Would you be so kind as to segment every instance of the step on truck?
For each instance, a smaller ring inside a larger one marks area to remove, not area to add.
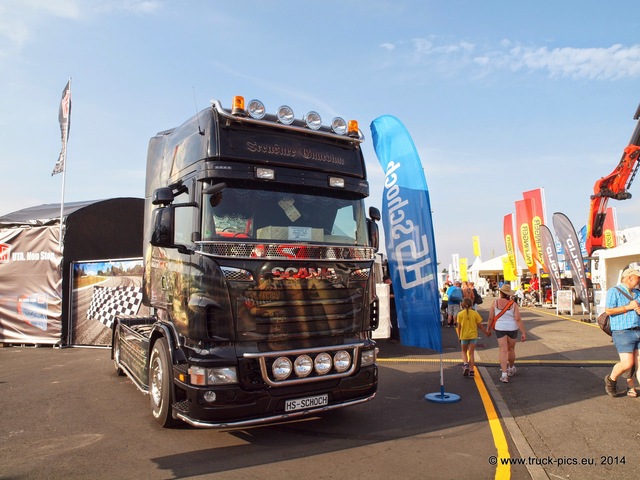
[[[245,104],[243,97],[235,97],[229,109],[216,101],[180,126],[157,134],[149,142],[145,190],[143,303],[149,307],[149,316],[121,316],[114,322],[111,354],[118,374],[127,375],[140,391],[149,395],[151,411],[159,424],[166,428],[184,422],[197,427],[231,428],[292,419],[373,400],[378,384],[377,349],[370,332],[377,327],[378,316],[374,262],[378,245],[378,208],[364,209],[369,189],[361,146],[364,138],[355,121],[334,120],[325,126],[315,111],[299,120],[287,105],[270,114],[258,99]]]

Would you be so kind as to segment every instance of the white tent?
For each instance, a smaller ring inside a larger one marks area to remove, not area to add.
[[[507,258],[507,254],[482,262],[477,258],[469,269],[470,277],[474,282],[481,286],[480,278],[497,280],[503,276],[503,258]],[[517,273],[519,278],[521,274],[521,269],[518,267]]]
[[[507,257],[506,253],[505,255],[488,260],[483,262],[479,262],[477,258],[468,271],[474,273],[480,276],[488,276],[503,275],[503,258]],[[517,272],[519,277],[521,274],[521,270],[518,266]]]
[[[613,248],[598,250],[593,253],[593,270],[592,281],[599,284],[603,291],[613,287],[618,284],[621,272],[627,266],[632,263],[640,262],[640,239],[633,242],[629,242]]]

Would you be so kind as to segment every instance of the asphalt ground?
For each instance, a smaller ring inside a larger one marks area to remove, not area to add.
[[[160,479],[191,478],[260,479],[361,479],[410,479],[565,478],[596,479],[612,476],[619,479],[638,478],[640,428],[637,421],[640,399],[606,396],[603,379],[617,358],[613,343],[595,324],[582,322],[579,316],[556,316],[552,309],[524,308],[523,317],[529,339],[516,347],[518,372],[507,385],[499,382],[498,351],[495,336],[479,340],[476,379],[463,377],[458,342],[453,328],[443,328],[443,354],[379,340],[380,381],[378,394],[372,402],[297,422],[226,431],[191,428],[161,429],[151,417],[146,396],[140,393],[126,377],[116,376],[108,349],[0,347],[0,479],[113,478]],[[460,396],[456,403],[436,403],[425,400],[425,395],[440,392],[441,369],[445,393]],[[479,311],[485,319],[492,298],[486,298]]]

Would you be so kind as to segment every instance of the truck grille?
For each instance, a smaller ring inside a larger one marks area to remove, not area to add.
[[[342,335],[356,332],[360,330],[359,320],[362,316],[363,300],[363,291],[359,288],[331,288],[324,288],[267,290],[249,289],[244,291],[244,296],[238,300],[238,332],[244,340],[268,341],[272,342],[287,339]],[[298,282],[298,286],[303,283],[309,286],[316,282]]]
[[[368,247],[352,247],[317,245],[268,244],[260,243],[219,242],[198,242],[198,252],[208,255],[219,257],[248,258],[255,259],[278,259],[301,260],[317,259],[322,260],[370,260],[375,258],[375,249]]]

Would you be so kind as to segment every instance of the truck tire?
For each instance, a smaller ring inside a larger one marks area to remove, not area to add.
[[[169,359],[169,349],[165,338],[159,338],[154,345],[150,357],[148,386],[149,390],[150,404],[153,416],[162,427],[171,427],[177,425],[177,420],[173,418],[172,414],[173,392],[172,383],[173,381],[171,363]]]
[[[120,339],[119,328],[117,328],[114,334],[113,347],[113,354],[114,364],[115,370],[118,376],[124,376],[124,371],[119,367],[121,353],[120,349],[121,345]]]

